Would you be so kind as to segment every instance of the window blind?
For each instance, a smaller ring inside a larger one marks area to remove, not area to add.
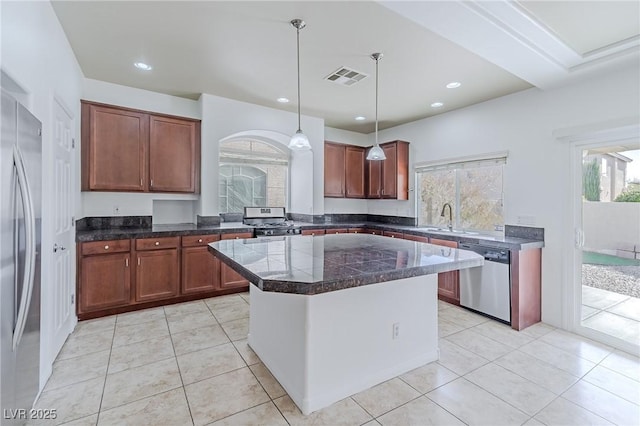
[[[420,163],[415,165],[415,173],[421,173],[450,170],[475,168],[502,165],[506,164],[507,157],[507,153],[500,153],[486,156],[479,156],[475,158],[468,157],[464,158],[452,159],[435,162]]]

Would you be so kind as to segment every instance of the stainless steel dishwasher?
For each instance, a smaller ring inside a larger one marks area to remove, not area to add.
[[[460,305],[511,325],[511,296],[510,273],[510,250],[475,244],[461,243],[458,248],[475,252],[485,257],[483,266],[464,269],[460,270]]]

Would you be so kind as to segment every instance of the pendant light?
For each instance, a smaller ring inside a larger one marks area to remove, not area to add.
[[[376,75],[375,98],[375,144],[369,151],[366,157],[367,160],[380,161],[386,159],[383,149],[379,146],[378,139],[378,64],[379,60],[383,57],[383,53],[373,53],[371,57],[376,63]]]
[[[307,150],[311,149],[308,138],[301,130],[300,94],[300,48],[299,37],[300,31],[307,25],[302,19],[294,19],[289,23],[296,28],[297,38],[297,76],[298,102],[297,106],[298,112],[298,129],[291,139],[288,146],[292,150]]]

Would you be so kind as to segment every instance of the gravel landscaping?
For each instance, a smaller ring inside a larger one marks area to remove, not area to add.
[[[640,298],[640,266],[611,266],[584,264],[582,266],[582,284],[588,286],[598,288],[625,295]]]

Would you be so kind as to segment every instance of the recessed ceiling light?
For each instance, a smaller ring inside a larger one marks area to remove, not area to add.
[[[140,69],[143,70],[148,71],[152,70],[152,66],[142,62],[135,62],[134,65],[135,67]]]
[[[454,81],[447,84],[446,87],[451,89],[460,87],[462,83]]]
[[[358,116],[354,118],[356,119],[354,120],[359,121],[363,121],[367,118],[363,116]]]
[[[279,97],[278,99],[277,97],[277,102],[282,103],[287,103],[291,101],[288,98],[284,97]]]
[[[430,105],[433,108],[439,108],[443,106],[444,104],[441,102],[435,102]]]

